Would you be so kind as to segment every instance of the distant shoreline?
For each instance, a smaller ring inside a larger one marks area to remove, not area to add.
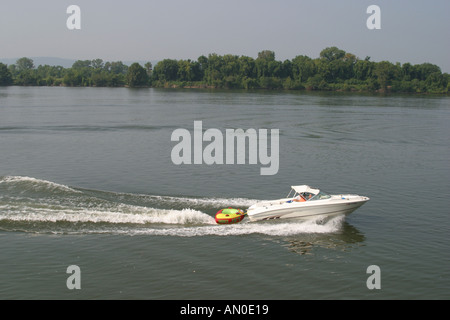
[[[358,91],[354,90],[321,90],[299,89],[294,90],[290,89],[274,89],[256,88],[250,89],[228,88],[223,88],[207,86],[179,86],[175,85],[163,86],[137,86],[131,87],[127,85],[110,87],[108,86],[73,86],[57,85],[59,86],[51,85],[50,86],[44,85],[40,86],[34,85],[9,85],[7,86],[0,86],[0,89],[9,87],[32,88],[107,88],[112,89],[117,88],[138,89],[157,89],[180,90],[194,90],[225,91],[256,92],[263,92],[267,93],[271,92],[300,93],[333,93],[340,94],[338,93],[353,95],[363,94],[378,95],[397,95],[420,96],[449,96],[450,92],[441,93],[425,92],[407,92],[384,90],[374,90],[376,91],[362,90]]]
[[[109,87],[136,87],[207,89],[248,89],[308,91],[361,92],[387,93],[450,94],[450,75],[442,72],[439,66],[429,63],[416,64],[404,63],[392,63],[388,61],[374,62],[368,57],[361,59],[352,54],[335,47],[330,47],[321,51],[320,57],[315,59],[302,55],[297,56],[291,60],[277,61],[273,51],[267,50],[259,52],[256,59],[246,56],[209,54],[207,57],[203,55],[196,60],[183,60],[165,59],[157,62],[155,66],[149,61],[142,65],[135,62],[129,66],[120,61],[105,62],[101,59],[75,61],[69,69],[59,66],[41,65],[35,67],[33,60],[25,57],[17,60],[15,64],[6,65],[0,62],[0,86],[16,85],[23,86]]]

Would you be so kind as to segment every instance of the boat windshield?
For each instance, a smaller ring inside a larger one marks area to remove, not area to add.
[[[318,189],[313,189],[308,186],[298,186],[297,187],[293,187],[286,198],[290,198],[292,191],[294,191],[294,196],[292,197],[297,198],[295,197],[300,196],[302,197],[304,201],[308,201],[321,200],[330,198],[332,197],[328,194]]]
[[[325,193],[322,191],[319,192],[319,193],[314,196],[310,199],[309,200],[309,201],[320,200],[327,199],[331,197],[330,195]]]

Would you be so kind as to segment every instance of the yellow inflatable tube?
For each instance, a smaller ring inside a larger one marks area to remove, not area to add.
[[[222,209],[217,212],[215,217],[215,221],[219,224],[232,224],[237,223],[241,221],[245,218],[246,213],[242,210],[240,209],[236,209],[229,207],[231,208]]]

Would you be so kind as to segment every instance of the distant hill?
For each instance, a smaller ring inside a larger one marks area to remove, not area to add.
[[[73,63],[79,59],[69,59],[54,57],[26,57],[33,60],[35,66],[44,65],[57,66],[61,66],[65,68],[68,68],[72,67]],[[0,58],[0,62],[8,65],[15,64],[17,60],[22,57],[16,58]],[[130,66],[132,63],[137,62],[143,66],[148,60],[146,61],[121,61],[126,65]],[[150,60],[150,61],[154,67],[158,61],[156,60]],[[105,63],[108,61],[112,62],[118,60],[107,60],[103,59]],[[80,59],[81,60],[89,60],[87,59]]]

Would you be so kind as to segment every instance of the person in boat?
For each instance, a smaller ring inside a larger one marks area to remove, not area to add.
[[[307,200],[300,194],[297,195],[297,196],[292,199],[292,201],[297,202],[304,202]]]

